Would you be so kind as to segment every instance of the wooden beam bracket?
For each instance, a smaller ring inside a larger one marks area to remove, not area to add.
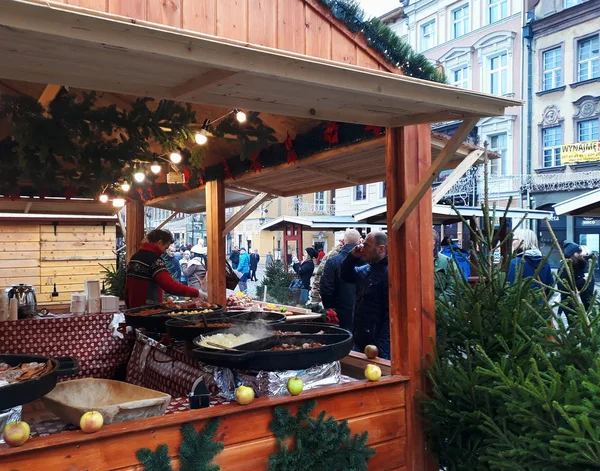
[[[460,162],[460,163],[432,193],[433,204],[437,204],[460,179],[478,160],[483,154],[483,150],[478,149],[472,152]]]
[[[430,166],[424,176],[413,189],[400,208],[394,216],[392,220],[392,230],[397,231],[404,223],[412,211],[418,204],[421,199],[431,187],[432,184],[461,145],[480,119],[476,118],[471,118],[462,122],[445,146],[440,152],[436,160]]]
[[[257,208],[265,201],[271,197],[268,193],[259,193],[250,201],[239,211],[228,219],[225,225],[222,235],[224,238],[230,232],[250,214]]]

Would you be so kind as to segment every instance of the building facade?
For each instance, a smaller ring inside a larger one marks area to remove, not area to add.
[[[531,73],[527,75],[526,87],[525,154],[531,177],[528,185],[531,204],[534,208],[552,210],[553,205],[600,186],[600,0],[540,0],[528,8],[525,21],[525,63]],[[572,239],[600,253],[600,219],[568,216],[555,217],[551,224],[559,239]],[[547,244],[551,241],[549,232],[543,225],[539,230],[540,236]]]

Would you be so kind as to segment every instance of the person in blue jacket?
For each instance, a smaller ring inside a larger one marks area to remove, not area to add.
[[[464,279],[468,281],[471,273],[470,256],[468,251],[462,249],[449,237],[445,237],[441,242],[441,249],[440,253],[452,259],[463,275]]]
[[[550,265],[546,260],[541,268],[539,268],[543,260],[543,256],[538,247],[538,242],[536,234],[531,229],[516,229],[513,234],[513,240],[512,247],[515,255],[511,261],[508,272],[507,279],[510,284],[514,283],[518,276],[519,270],[522,270],[522,278],[535,277],[532,283],[532,288],[539,289],[543,286],[554,287],[554,278],[552,274]],[[548,292],[545,294],[550,295],[551,288],[544,288]]]
[[[250,258],[246,251],[243,247],[239,249],[239,261],[237,267],[237,271],[243,274],[239,281],[239,287],[241,292],[246,293],[247,291],[247,281],[249,277],[250,273]]]

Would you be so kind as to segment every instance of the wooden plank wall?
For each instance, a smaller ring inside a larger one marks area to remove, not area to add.
[[[316,0],[54,0],[54,2],[67,4],[184,29],[242,41],[374,69],[392,71],[392,67],[372,49],[367,44],[361,34],[352,33]]]
[[[222,416],[216,439],[224,443],[226,449],[214,459],[222,470],[232,471],[263,470],[268,469],[269,455],[276,451],[276,442],[269,428],[273,411],[273,402],[282,398],[264,398],[244,407],[234,404],[176,414],[168,416],[110,425],[93,435],[85,435],[78,431],[36,438],[19,448],[0,448],[0,469],[43,469],[47,471],[79,471],[142,470],[135,456],[136,450],[143,447],[154,449],[161,444],[167,444],[174,463],[174,468],[178,467],[176,455],[180,442],[179,426],[183,422],[192,422],[197,429],[206,424],[206,418],[218,412]],[[406,471],[406,424],[404,383],[397,380],[382,380],[378,383],[339,386],[325,391],[309,391],[296,398],[287,398],[289,410],[296,413],[299,405],[311,396],[317,400],[316,414],[324,409],[338,420],[346,419],[353,433],[369,432],[368,444],[378,452],[369,462],[369,469],[380,471]]]
[[[72,293],[83,292],[83,281],[90,279],[103,279],[101,263],[106,266],[115,264],[116,226],[113,224],[107,225],[104,233],[101,225],[71,225],[59,224],[54,234],[54,226],[50,224],[17,224],[0,223],[0,291],[17,282],[31,284],[36,288],[38,306],[69,302]],[[59,296],[52,297],[55,282]]]

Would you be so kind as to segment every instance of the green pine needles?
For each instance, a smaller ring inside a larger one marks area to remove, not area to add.
[[[431,451],[438,457],[441,469],[454,471],[487,470],[551,471],[600,469],[600,313],[596,301],[587,310],[577,297],[574,282],[560,288],[535,285],[536,276],[525,278],[520,271],[512,284],[508,283],[506,275],[507,264],[498,266],[492,251],[503,243],[509,243],[511,235],[500,240],[500,230],[492,224],[496,215],[485,209],[483,229],[475,228],[476,242],[472,252],[476,254],[475,266],[480,282],[470,285],[456,272],[457,295],[454,304],[439,302],[436,309],[438,336],[434,357],[426,373],[433,387],[421,400]],[[560,309],[567,311],[571,320],[567,326],[558,315]],[[556,293],[571,300],[569,304],[557,300]],[[566,270],[571,270],[570,262],[562,258]],[[555,251],[561,249],[555,241]]]
[[[210,420],[198,433],[191,424],[185,424],[181,426],[182,441],[179,451],[179,456],[180,464],[179,471],[219,471],[220,467],[212,462],[215,456],[221,452],[224,447],[223,443],[219,442],[213,440],[219,425],[219,419]],[[143,466],[145,471],[173,471],[167,445],[162,444],[158,446],[155,452],[147,448],[141,449],[136,452],[136,456]]]
[[[395,32],[378,18],[365,19],[364,12],[356,0],[319,0],[319,2],[329,8],[335,18],[343,22],[351,31],[356,33],[360,32],[365,39],[368,45],[384,57],[388,63],[399,68],[408,76],[442,83],[446,83],[446,78],[443,72],[439,70],[423,55],[415,52],[410,45],[399,38]]]
[[[326,419],[326,411],[321,411],[316,418],[309,417],[316,405],[316,401],[309,401],[300,406],[297,416],[292,415],[289,410],[283,407],[277,407],[274,411],[274,417],[270,427],[277,439],[277,453],[270,456],[270,462],[269,471],[308,471],[316,470],[341,471],[366,471],[368,459],[375,454],[375,450],[367,446],[368,432],[352,436],[347,421],[338,422],[331,416]],[[288,444],[291,438],[295,446],[291,449]]]

